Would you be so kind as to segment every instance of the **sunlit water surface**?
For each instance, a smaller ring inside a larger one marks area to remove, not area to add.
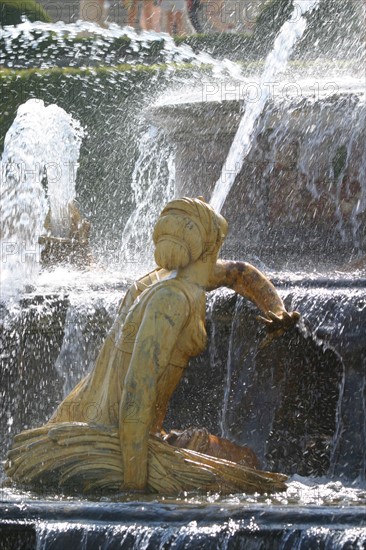
[[[147,494],[120,493],[112,496],[90,497],[86,499],[81,496],[69,496],[62,494],[40,494],[29,491],[23,491],[17,488],[4,486],[1,489],[2,502],[23,503],[29,501],[47,501],[51,503],[55,501],[84,503],[91,502],[107,503],[130,502],[142,502],[184,505],[211,505],[231,507],[260,505],[264,507],[271,506],[322,506],[337,507],[352,506],[359,507],[366,506],[366,482],[346,482],[338,480],[331,480],[324,478],[307,478],[296,475],[289,478],[286,491],[272,494],[256,494],[250,495],[241,493],[222,496],[217,493],[185,493],[176,497]]]

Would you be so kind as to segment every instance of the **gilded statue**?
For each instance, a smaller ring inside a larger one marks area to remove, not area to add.
[[[159,216],[153,232],[157,268],[136,282],[126,294],[120,306],[114,323],[105,340],[92,370],[60,404],[48,422],[39,428],[28,430],[16,436],[6,461],[6,472],[10,479],[27,486],[58,487],[65,491],[74,490],[86,494],[101,491],[119,492],[128,490],[166,494],[177,494],[182,491],[200,490],[228,492],[266,492],[285,489],[286,475],[260,471],[255,454],[247,447],[240,447],[231,442],[208,433],[204,428],[165,433],[163,426],[170,398],[182,377],[190,359],[204,351],[207,341],[205,314],[206,292],[224,286],[251,300],[262,313],[261,319],[267,327],[269,341],[297,323],[298,312],[288,312],[273,285],[259,270],[247,263],[218,260],[219,251],[228,231],[227,221],[201,198],[182,198],[169,202]]]

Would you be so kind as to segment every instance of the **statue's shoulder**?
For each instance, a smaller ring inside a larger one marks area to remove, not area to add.
[[[128,313],[135,311],[136,309],[140,311],[144,310],[148,307],[152,307],[161,310],[166,307],[179,309],[182,313],[184,312],[189,315],[190,311],[194,309],[194,297],[189,289],[189,284],[181,280],[174,277],[170,277],[166,279],[157,281],[143,290],[136,298],[130,306]]]
[[[147,296],[152,296],[161,298],[164,297],[168,298],[173,301],[181,302],[186,300],[190,301],[192,297],[189,291],[188,285],[183,281],[179,279],[173,278],[168,278],[156,282],[147,289],[142,293]]]
[[[194,298],[189,290],[189,286],[186,282],[171,276],[171,274],[165,270],[154,270],[137,281],[136,280],[126,293],[118,308],[118,313],[119,321],[123,322],[134,305],[142,301],[149,301],[154,298],[159,299],[168,299],[170,304],[188,302],[191,310]]]

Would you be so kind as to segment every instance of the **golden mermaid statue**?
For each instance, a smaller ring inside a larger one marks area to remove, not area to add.
[[[285,489],[286,476],[259,470],[255,455],[251,450],[211,435],[204,429],[165,434],[163,424],[170,398],[182,377],[190,359],[205,350],[207,339],[205,324],[205,292],[223,286],[229,287],[254,302],[263,314],[262,320],[268,327],[270,338],[279,335],[296,323],[299,317],[297,312],[288,313],[274,287],[266,277],[254,267],[244,262],[227,262],[218,260],[218,253],[228,231],[227,221],[202,199],[182,198],[169,202],[160,215],[154,230],[155,258],[158,268],[135,283],[126,294],[120,306],[114,323],[104,342],[93,369],[73,390],[59,406],[49,421],[41,427],[25,431],[15,437],[7,458],[5,469],[9,479],[26,486],[52,488],[89,494],[98,491],[120,492],[130,490],[175,495],[182,491],[205,490],[228,492],[267,492]]]

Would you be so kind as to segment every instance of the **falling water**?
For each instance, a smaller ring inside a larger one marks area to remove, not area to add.
[[[335,222],[334,226],[343,242],[351,242],[355,250],[362,250],[363,244],[361,214],[366,210],[366,150],[364,146],[366,122],[366,113],[364,91],[364,85],[361,81],[349,79],[343,85],[333,82],[329,85],[339,90],[339,97],[323,97],[314,91],[313,98],[303,84],[304,97],[270,103],[260,123],[260,133],[266,128],[272,129],[268,139],[268,169],[264,176],[274,181],[273,168],[285,157],[292,159],[292,171],[298,175],[299,185],[308,190],[314,201],[323,200],[323,210],[328,209],[334,213]],[[304,129],[304,119],[298,126],[299,118],[293,114],[300,111],[306,112],[306,125]],[[352,87],[353,96],[347,95],[347,84]],[[301,139],[295,139],[301,133]]]
[[[81,548],[96,547],[110,548],[120,545],[140,547],[154,546],[182,548],[197,546],[231,548],[238,544],[249,548],[261,545],[272,547],[274,543],[280,548],[317,546],[340,547],[365,544],[366,535],[362,513],[365,502],[365,491],[357,487],[345,487],[339,482],[326,483],[297,477],[289,481],[288,490],[283,494],[263,497],[243,495],[230,496],[226,500],[215,494],[181,498],[166,508],[157,502],[124,504],[111,502],[89,503],[82,500],[56,503],[60,496],[39,505],[37,514],[33,516],[29,496],[4,487],[1,514],[5,517],[18,517],[23,514],[24,527],[29,527],[36,536],[36,548],[63,547],[71,540]],[[174,169],[170,150],[156,130],[151,129],[142,137],[140,153],[133,178],[133,189],[136,208],[125,229],[123,247],[130,249],[138,239],[143,243],[142,258],[146,256],[146,235],[150,236],[151,218],[145,216],[155,200],[160,204],[172,197],[174,182]],[[99,296],[89,308],[90,292],[95,289],[89,287],[84,302],[72,302],[65,319],[59,321],[57,314],[46,315],[58,322],[58,339],[61,349],[55,366],[65,377],[65,392],[92,362],[102,336],[102,321],[107,321],[115,305],[114,296]],[[257,348],[257,335],[254,327],[250,343],[244,348],[241,341],[248,338],[248,332],[240,330],[244,316],[238,300],[231,328],[227,370],[227,384],[224,389],[226,403],[214,398],[212,405],[222,410],[221,427],[226,435],[235,432],[230,420],[232,406],[246,407],[244,396],[250,397],[250,390],[242,393],[247,374],[255,374],[258,391],[258,410],[264,409],[263,420],[273,419],[272,398],[278,396],[273,406],[281,404],[273,374],[272,360],[276,359],[273,348],[268,351],[269,367],[261,377],[259,362],[243,376],[235,376],[246,367],[235,349],[239,343],[251,359]],[[338,293],[332,302],[317,289],[310,296],[305,292],[293,292],[293,307],[299,308],[304,317],[309,317],[316,330],[334,340],[338,338],[340,347],[347,352],[348,340],[359,344],[356,366],[360,371],[364,364],[363,341],[355,327],[362,327],[364,306],[363,289],[353,295]],[[340,470],[348,471],[350,457],[357,455],[350,469],[353,480],[365,467],[365,444],[365,427],[359,423],[365,415],[365,376],[359,392],[355,393],[356,379],[351,367],[340,381],[339,396],[331,460],[340,460]],[[34,339],[35,324],[25,330],[26,323],[19,328],[19,341],[9,350],[15,355],[19,350],[19,365],[12,357],[14,377],[23,373],[23,392],[17,394],[17,403],[28,400],[30,410],[39,400],[39,387],[30,388],[23,363],[33,357],[41,367],[37,379],[32,368],[32,380],[40,380],[40,388],[45,378],[44,358],[46,346],[38,349]],[[223,346],[222,335],[215,324],[211,332],[217,346],[208,350],[215,361]],[[303,384],[310,396],[306,404],[313,398],[319,406],[319,370],[314,373],[312,388]],[[194,394],[204,403],[205,396],[196,386],[186,401],[191,409]],[[38,338],[52,347],[52,358],[57,347],[45,330]],[[351,310],[347,318],[337,313],[345,311],[351,298],[357,300],[357,311]],[[306,398],[298,390],[299,405],[291,409],[295,421]],[[343,508],[354,505],[352,513],[346,508],[347,530],[338,520]],[[294,364],[293,380],[306,378],[298,365]],[[242,414],[238,419],[237,440],[243,435]],[[158,197],[156,184],[161,176],[164,182],[162,194]],[[56,179],[57,167],[49,166],[48,179]],[[268,422],[261,436],[264,444],[272,424]],[[46,416],[43,410],[36,422],[27,418],[33,425],[43,422]],[[345,153],[347,165],[352,163],[351,146]],[[174,45],[171,52],[166,48],[166,58],[175,59]],[[235,383],[243,405],[235,401]],[[50,521],[42,521],[39,510],[47,513]],[[95,505],[95,514],[88,517],[88,508]],[[140,49],[143,39],[136,39],[135,47]],[[153,160],[153,151],[160,154],[158,162]],[[291,453],[291,443],[283,442],[285,448]],[[278,380],[282,385],[286,383],[287,374]],[[253,427],[252,416],[247,423],[249,431]],[[39,196],[44,199],[43,187],[39,185]],[[44,330],[44,318],[36,330]],[[332,373],[330,369],[326,373],[327,385]],[[332,341],[327,344],[334,351],[336,344]],[[145,233],[137,233],[138,222]],[[181,422],[185,415],[181,411],[177,419]],[[268,371],[267,385],[261,383]],[[306,433],[308,419],[305,414],[304,429]],[[28,357],[22,350],[28,344]],[[352,211],[355,216],[362,202]],[[131,258],[135,262],[140,251]],[[207,505],[217,503],[214,510]],[[219,301],[216,294],[211,302]],[[47,209],[45,203],[41,219]],[[115,514],[113,518],[102,513]]]
[[[22,287],[26,281],[32,282],[38,267],[39,256],[38,237],[42,232],[43,225],[47,210],[45,194],[42,184],[43,167],[39,162],[35,163],[35,159],[43,158],[43,122],[39,112],[44,107],[37,100],[20,107],[16,118],[5,138],[5,147],[2,159],[1,174],[1,199],[0,212],[1,226],[0,230],[2,275],[1,294],[1,299],[7,298],[13,290]]]
[[[132,185],[135,207],[125,226],[122,236],[122,260],[125,264],[142,265],[146,266],[147,257],[153,259],[151,238],[152,230],[163,205],[174,197],[175,172],[174,167],[174,153],[165,140],[163,132],[154,127],[150,126],[140,139],[139,156],[135,164],[132,180]]]
[[[115,315],[118,301],[120,297],[118,293],[109,291],[105,292],[100,291],[87,300],[82,293],[71,293],[68,299],[69,303],[66,315],[62,345],[54,367],[63,380],[63,397],[67,396],[81,379],[91,371],[110,324]]]
[[[256,123],[271,93],[271,83],[275,83],[275,78],[286,69],[287,63],[296,43],[303,35],[307,24],[304,14],[318,7],[320,0],[302,0],[300,4],[295,5],[290,20],[284,23],[275,41],[273,49],[267,57],[262,75],[258,86],[255,97],[248,97],[245,111],[223,167],[221,175],[215,186],[210,203],[216,210],[220,211],[233,184],[243,165],[244,160],[250,151],[253,141],[253,135]],[[300,10],[302,16],[298,18],[298,9]]]
[[[209,333],[220,343],[220,353],[206,354],[201,363],[211,365],[205,371],[204,388],[196,402],[192,394],[193,389],[200,380],[192,371],[188,376],[187,389],[182,389],[177,399],[177,409],[183,418],[188,414],[190,424],[200,424],[195,416],[203,410],[212,431],[240,444],[249,444],[266,468],[304,475],[328,475],[364,482],[366,473],[365,438],[365,340],[363,336],[366,309],[363,280],[355,282],[351,277],[314,278],[298,279],[293,275],[286,274],[286,290],[276,282],[288,310],[298,310],[302,316],[300,327],[262,349],[258,345],[264,334],[255,319],[257,313],[254,307],[241,298],[220,289],[210,299]],[[212,399],[211,385],[219,379],[216,385],[222,387],[218,395],[222,406],[221,417],[213,414],[218,402]],[[195,368],[204,368],[197,362]]]
[[[232,321],[230,332],[230,336],[228,349],[226,371],[226,377],[224,393],[223,402],[223,407],[221,420],[220,433],[221,437],[228,437],[228,425],[227,417],[229,401],[231,384],[233,359],[234,348],[233,350],[234,342],[234,335],[235,335],[238,323],[238,306],[239,302],[237,300],[235,307],[234,315]]]
[[[335,428],[331,443],[330,463],[328,474],[333,475],[348,476],[359,481],[365,482],[366,468],[365,446],[366,442],[365,419],[365,401],[364,340],[362,329],[366,309],[363,288],[341,288],[329,290],[316,288],[312,290],[299,289],[293,294],[294,308],[306,312],[306,321],[312,328],[312,335],[338,359],[340,367],[338,386],[338,399],[334,417]],[[351,346],[353,353],[351,359],[348,355]]]
[[[66,213],[68,201],[75,197],[75,179],[82,133],[80,128],[64,110],[55,105],[45,106],[42,100],[32,99],[19,107],[17,116],[5,138],[4,151],[1,164],[1,204],[0,209],[1,229],[0,227],[2,275],[1,298],[5,299],[16,294],[25,284],[31,284],[39,271],[40,249],[38,238],[45,230],[44,226],[47,210],[51,209],[51,230],[54,235],[63,236],[69,227]]]

